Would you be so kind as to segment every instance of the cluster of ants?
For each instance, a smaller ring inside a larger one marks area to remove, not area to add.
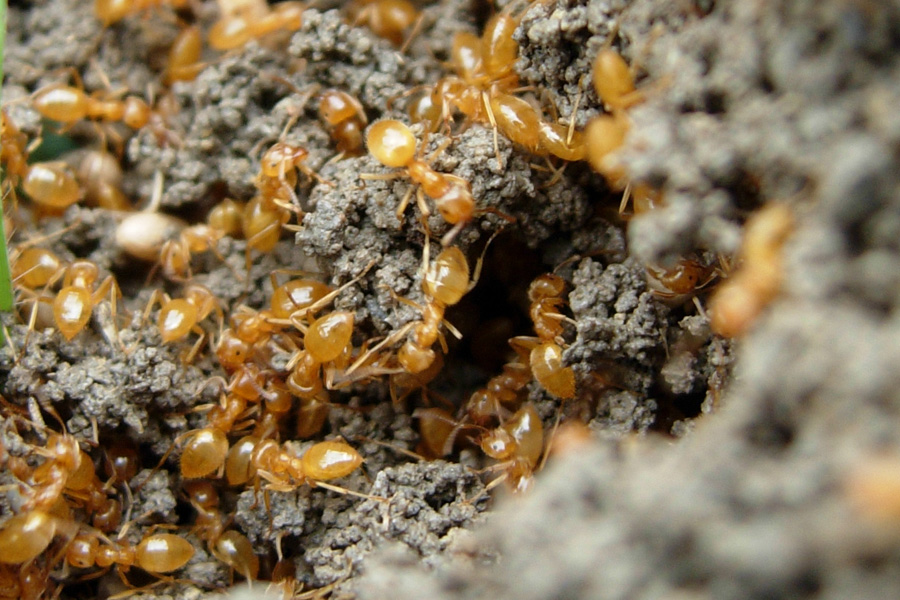
[[[389,172],[361,175],[366,180],[406,177],[414,184],[396,209],[401,219],[414,192],[424,223],[433,206],[450,227],[433,261],[427,235],[422,262],[422,303],[400,297],[421,315],[374,344],[354,347],[355,314],[327,308],[343,291],[363,278],[367,270],[337,289],[312,279],[275,280],[267,308],[241,307],[229,313],[212,291],[192,280],[195,254],[217,251],[222,238],[244,238],[248,271],[254,253],[272,252],[285,230],[304,225],[296,193],[300,174],[325,184],[306,164],[307,149],[281,141],[264,151],[254,183],[256,194],[246,202],[224,199],[197,225],[154,210],[125,213],[116,232],[118,243],[129,256],[152,263],[167,280],[184,284],[181,298],[155,291],[143,314],[144,322],[156,311],[156,328],[164,344],[184,344],[183,361],[192,363],[208,344],[225,376],[217,379],[221,400],[206,413],[206,425],[177,439],[184,494],[196,513],[192,530],[215,557],[248,581],[265,576],[250,541],[219,508],[220,486],[253,486],[270,494],[308,486],[365,496],[330,483],[356,472],[364,458],[343,439],[316,442],[299,457],[284,440],[283,424],[293,416],[295,439],[312,439],[324,430],[335,390],[348,385],[386,379],[396,403],[432,382],[443,369],[447,332],[459,334],[444,317],[477,283],[480,259],[473,278],[468,258],[452,241],[480,212],[467,180],[435,169],[419,155],[420,144],[410,126],[398,120],[369,121],[361,103],[345,91],[330,89],[318,94],[318,111],[342,158],[369,152]],[[0,587],[24,598],[41,597],[52,571],[88,577],[116,565],[122,572],[133,566],[161,577],[185,566],[195,553],[191,543],[174,533],[148,533],[132,544],[124,534],[132,520],[123,519],[123,494],[140,467],[139,450],[131,443],[104,447],[105,482],[96,471],[95,459],[70,434],[53,431],[9,410],[8,420],[31,429],[36,442],[29,457],[2,454],[22,502],[0,528]],[[629,111],[645,100],[626,61],[609,46],[598,52],[592,79],[604,112],[581,131],[548,119],[522,95],[514,66],[519,49],[513,35],[521,19],[514,2],[489,20],[481,36],[457,33],[447,65],[451,72],[427,89],[411,90],[407,115],[427,132],[450,130],[456,117],[492,128],[498,163],[500,134],[522,149],[551,160],[586,161],[615,190],[623,191],[622,212],[630,197],[635,219],[664,205],[662,193],[643,183],[630,181],[616,156],[629,130]],[[528,286],[529,313],[534,335],[510,338],[513,358],[456,412],[428,405],[414,411],[422,441],[417,450],[424,458],[443,458],[465,445],[480,448],[502,474],[491,485],[506,481],[515,492],[529,489],[548,447],[543,424],[534,405],[522,399],[532,381],[550,396],[564,401],[576,397],[578,380],[564,358],[567,330],[565,279],[544,273]],[[8,196],[27,198],[34,220],[59,215],[76,202],[123,213],[133,208],[121,186],[123,175],[120,158],[106,150],[88,150],[75,168],[65,161],[30,162],[30,141],[3,112],[1,157]],[[114,323],[120,291],[115,279],[84,258],[66,262],[47,248],[24,244],[13,253],[12,276],[28,329],[52,327],[70,341],[86,329],[97,304],[109,302]],[[791,212],[775,203],[750,220],[738,267],[715,292],[709,306],[713,330],[728,337],[741,335],[779,291],[781,275],[780,251],[791,229]],[[79,86],[57,84],[34,91],[30,103],[43,118],[65,125],[84,120],[124,124],[128,129],[164,128],[165,111],[132,94],[120,99],[87,93]],[[302,27],[303,5],[286,1],[270,7],[262,0],[221,1],[222,15],[206,35],[209,47],[222,51],[238,49],[251,40]],[[401,47],[421,24],[420,12],[406,0],[356,0],[348,11],[348,19]],[[691,257],[667,267],[647,265],[647,278],[666,299],[692,297],[721,271]],[[202,32],[186,25],[172,45],[163,82],[191,81],[204,69]],[[95,0],[96,17],[106,26],[161,7],[184,9],[187,0]],[[216,335],[210,336],[204,323],[214,318]]]

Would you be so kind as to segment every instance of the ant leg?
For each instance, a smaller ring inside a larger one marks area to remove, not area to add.
[[[399,204],[395,214],[397,218],[400,222],[402,228],[403,219],[403,215],[408,205],[414,189],[411,185]],[[421,210],[421,204],[420,207]]]
[[[409,35],[399,49],[399,54],[405,54],[408,47],[414,39],[420,32],[424,21],[425,14],[421,12],[417,18]]]
[[[432,215],[425,198],[423,191],[419,188],[416,194],[417,205],[420,210],[420,221],[427,236],[430,237],[432,234],[429,226],[426,220]]]
[[[117,321],[117,298],[121,297],[121,292],[113,276],[111,274],[98,286],[91,298],[92,308],[98,304],[103,300],[107,293],[109,293],[109,300],[114,339],[124,353],[126,348],[120,338]]]
[[[493,139],[495,154],[501,172],[504,168],[504,167],[499,150],[499,138],[498,127],[490,103],[487,92],[482,91],[482,101],[487,115],[493,131]]]
[[[171,301],[171,298],[159,288],[153,290],[153,292],[141,317],[139,324],[139,328],[143,327],[149,317],[150,313],[154,307],[158,304],[161,306],[165,303]]]
[[[619,215],[624,215],[624,212],[627,206],[627,204],[631,196],[632,185],[630,181],[629,181],[624,190],[622,199],[620,203],[619,210]]]
[[[195,343],[192,346],[189,351],[182,356],[182,360],[183,364],[188,365],[192,364],[203,344],[206,339],[206,333],[199,325],[195,325],[192,329],[195,333],[198,333],[199,337]]]

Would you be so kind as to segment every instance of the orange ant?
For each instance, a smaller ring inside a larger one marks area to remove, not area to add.
[[[55,511],[64,495],[78,500],[86,512],[93,515],[94,526],[105,531],[113,530],[118,527],[121,514],[121,503],[107,496],[107,490],[97,477],[91,457],[81,449],[77,439],[66,433],[59,434],[51,431],[47,436],[44,447],[32,447],[33,454],[43,456],[45,460],[33,469],[24,457],[13,456],[8,458],[8,469],[27,488],[26,499],[22,506],[26,511],[37,510]],[[58,415],[53,411],[53,415],[58,419]]]
[[[420,442],[415,451],[430,459],[439,459],[451,454],[452,446],[460,427],[447,410],[440,408],[421,408],[414,411],[413,416],[419,420],[418,426],[420,437]]]
[[[51,565],[46,562],[42,565],[35,562],[13,566],[13,565],[0,564],[0,597],[7,598],[20,598],[24,600],[40,600],[46,597],[49,586]],[[60,586],[52,595],[58,597],[62,586]]]
[[[222,15],[209,31],[208,40],[211,47],[221,51],[239,48],[254,39],[261,39],[277,31],[284,30],[289,32],[298,30],[302,26],[303,3],[294,1],[282,2],[270,8],[264,1],[255,3],[234,14]]]
[[[142,321],[146,319],[150,311],[158,302],[161,306],[157,323],[157,327],[164,344],[186,337],[191,330],[201,336],[184,358],[184,362],[188,364],[192,361],[206,337],[206,333],[198,324],[215,311],[221,328],[224,319],[224,315],[217,299],[209,289],[197,284],[191,284],[185,290],[183,298],[172,299],[159,290],[155,290],[150,299],[144,312]]]
[[[504,413],[504,407],[517,403],[519,393],[534,377],[547,393],[562,399],[572,398],[575,393],[575,380],[573,368],[563,366],[561,346],[564,316],[558,312],[564,301],[561,295],[565,289],[565,281],[555,274],[544,274],[534,279],[529,287],[530,314],[537,337],[519,336],[509,340],[510,345],[516,353],[516,359],[504,365],[502,373],[492,378],[484,388],[473,393],[466,405],[466,413],[474,424],[484,426]]]
[[[376,35],[388,40],[396,46],[403,44],[405,31],[414,23],[420,19],[419,12],[413,4],[407,0],[354,0],[349,7],[349,15],[354,26],[365,25]]]
[[[526,403],[511,417],[498,427],[480,435],[479,444],[483,452],[492,458],[503,461],[500,466],[506,471],[503,476],[491,484],[489,488],[506,479],[515,493],[523,493],[530,489],[533,483],[533,474],[543,450],[543,424],[532,403]]]
[[[49,250],[37,247],[31,247],[23,250],[12,260],[12,275],[15,283],[29,290],[33,290],[50,285],[64,274],[66,268],[62,260],[55,254]]]
[[[228,442],[226,434],[233,428],[237,420],[243,416],[247,407],[247,400],[239,395],[231,393],[223,396],[221,404],[216,404],[207,415],[208,426],[185,434],[189,439],[182,452],[180,462],[182,477],[189,479],[195,479],[204,477],[221,468],[224,463],[228,448]]]
[[[518,76],[513,69],[520,48],[512,36],[521,18],[512,15],[519,3],[513,2],[489,20],[480,38],[468,32],[457,33],[454,37],[449,65],[456,74],[445,77],[432,87],[431,92],[412,106],[409,112],[414,119],[428,121],[433,129],[439,120],[448,123],[452,120],[451,109],[455,109],[476,122],[489,123],[493,131],[495,154],[501,169],[502,165],[499,149],[498,133],[502,132],[508,139],[532,152],[553,155],[568,160],[581,160],[586,152],[581,134],[558,124],[544,121],[540,112],[524,100],[512,95],[519,83]]]
[[[74,521],[54,516],[42,510],[35,509],[14,516],[5,521],[0,529],[0,544],[5,550],[0,556],[0,563],[9,564],[29,563],[44,552],[58,533],[70,539],[66,552],[67,564],[77,568],[88,568],[95,565],[104,569],[116,563],[125,570],[133,565],[151,573],[164,573],[180,569],[193,557],[194,550],[190,543],[177,535],[169,534],[158,534],[145,537],[136,547],[118,542],[100,548],[99,541],[102,537],[99,533],[77,534],[78,525]]]
[[[502,462],[490,470],[503,469],[505,474],[490,484],[488,490],[504,480],[508,481],[516,494],[524,492],[531,488],[533,474],[543,450],[543,424],[532,403],[526,403],[508,419],[501,419],[501,424],[493,428],[475,425],[482,433],[476,437],[476,443],[486,455]],[[450,453],[458,432],[465,427],[474,427],[455,421],[446,410],[437,408],[415,410],[414,416],[420,419],[419,427],[421,438],[420,448],[429,456],[442,457]]]
[[[0,111],[0,161],[3,165],[5,170],[4,185],[13,190],[28,171],[28,137],[20,131],[9,117],[5,109]]]
[[[63,123],[72,123],[87,118],[109,122],[121,122],[133,129],[140,129],[150,121],[152,111],[145,101],[136,96],[128,96],[123,100],[111,99],[101,99],[94,95],[88,95],[78,87],[56,84],[51,84],[35,92],[33,104],[35,108],[43,117]]]
[[[130,439],[122,437],[116,437],[104,446],[104,469],[107,476],[115,482],[126,483],[135,477],[141,468],[141,461],[137,445]]]
[[[189,226],[179,218],[161,213],[155,212],[162,183],[158,176],[154,200],[149,208],[127,216],[118,224],[115,235],[118,245],[130,255],[141,260],[157,262],[168,279],[183,281],[191,276],[190,266],[192,254],[210,251],[224,262],[224,258],[217,250],[218,241],[227,235],[236,235],[239,231],[243,207],[235,201],[227,199],[219,203],[207,216],[207,223]]]
[[[531,347],[529,362],[535,378],[545,390],[554,396],[563,399],[573,398],[575,391],[575,382],[574,373],[571,367],[563,367],[561,348],[564,316],[558,312],[564,301],[562,294],[565,289],[565,281],[557,275],[545,274],[535,279],[529,287],[530,313],[538,339],[521,337],[513,339],[526,348]]]
[[[595,58],[592,69],[593,84],[597,93],[601,100],[612,112],[626,110],[644,101],[644,95],[636,89],[632,71],[620,54],[607,46],[600,50]]]
[[[109,152],[95,149],[86,151],[79,163],[77,176],[84,189],[85,199],[90,205],[114,211],[127,211],[132,209],[131,203],[122,191],[120,186],[123,178],[123,172],[118,160]]]
[[[505,364],[502,369],[502,373],[491,378],[483,388],[473,393],[466,404],[466,414],[473,423],[480,426],[486,426],[503,413],[503,406],[517,402],[519,394],[533,378],[529,362],[529,353],[528,349],[517,343],[515,337],[509,342],[517,355],[517,359]]]
[[[738,337],[747,331],[759,314],[778,294],[784,277],[783,268],[782,249],[794,226],[793,212],[784,204],[772,203],[759,210],[747,221],[739,256],[742,262],[737,272],[722,283],[710,300],[709,310],[711,326],[714,332],[726,337]]]
[[[182,8],[188,4],[188,0],[94,0],[94,8],[97,18],[107,27],[127,17],[157,6],[163,6],[168,5],[174,8]]]
[[[363,131],[368,123],[368,119],[360,102],[348,93],[334,89],[330,89],[323,92],[320,98],[318,111],[320,116],[329,126],[332,138],[336,143],[338,151],[344,156],[353,156],[361,154],[363,147]]]
[[[99,277],[99,270],[93,262],[79,259],[73,262],[66,268],[62,287],[53,302],[53,314],[58,329],[67,340],[71,340],[84,329],[93,312],[93,308],[109,294],[113,323],[116,318],[117,297],[122,296],[113,275],[107,276],[98,286],[96,283]]]
[[[269,252],[274,248],[281,236],[282,228],[290,218],[291,212],[296,212],[301,221],[303,216],[294,189],[297,183],[297,169],[315,180],[321,179],[304,162],[308,156],[308,151],[300,146],[284,142],[277,142],[264,153],[260,161],[260,171],[254,182],[259,192],[245,207],[243,213],[243,233],[247,241],[246,260],[248,272],[251,264],[250,251],[254,249],[263,252]]]
[[[588,123],[585,132],[585,137],[588,160],[594,170],[604,176],[612,187],[619,189],[626,187],[627,179],[622,166],[611,155],[623,145],[630,126],[626,111],[644,100],[644,95],[635,88],[634,78],[631,70],[620,54],[608,47],[614,36],[610,36],[606,46],[598,54],[594,61],[592,72],[594,87],[602,102],[607,106],[611,113],[597,116]]]
[[[288,387],[295,396],[302,398],[314,398],[322,389],[323,383],[320,371],[322,366],[342,358],[349,359],[354,322],[354,314],[346,311],[334,311],[315,320],[306,328],[304,336],[304,349],[295,353],[287,367],[290,372],[287,382]]]
[[[170,239],[163,244],[159,252],[159,262],[166,277],[173,280],[181,280],[191,277],[190,263],[192,254],[211,251],[224,263],[225,258],[218,252],[216,245],[225,236],[225,232],[217,229],[207,224],[198,224],[183,228],[176,239]]]
[[[417,148],[416,140],[409,127],[396,120],[383,120],[373,124],[367,131],[367,143],[369,150],[376,159],[386,167],[405,169],[405,175],[418,185],[417,202],[424,221],[431,214],[421,192],[433,199],[438,210],[446,222],[455,225],[442,240],[445,245],[471,220],[476,206],[467,182],[459,177],[434,171],[430,166],[429,162],[416,158]],[[402,220],[402,215],[407,206],[413,190],[409,189],[396,211],[397,218]],[[362,174],[362,179],[391,179],[402,175],[398,174],[381,175]]]
[[[315,443],[298,458],[274,440],[247,436],[238,442],[230,451],[226,460],[226,471],[230,485],[241,485],[257,475],[269,483],[269,488],[278,491],[288,491],[305,484],[315,487],[321,487],[342,493],[354,493],[323,482],[342,478],[352,473],[362,464],[363,460],[356,450],[344,442],[334,440]]]
[[[689,259],[681,259],[672,267],[667,269],[649,265],[646,267],[649,284],[655,295],[662,298],[676,301],[694,293],[703,288],[716,277],[713,269],[695,260]]]
[[[28,296],[19,302],[24,305],[22,311],[22,318],[27,320],[29,333],[40,323],[41,328],[53,327],[54,319],[52,307],[53,297],[46,290],[65,274],[67,266],[57,255],[46,249],[31,246],[20,251],[11,259],[11,273],[15,288]]]
[[[226,524],[219,509],[219,494],[210,481],[204,480],[192,480],[183,483],[190,502],[197,513],[196,521],[193,531],[206,542],[212,554],[221,561],[239,573],[247,580],[256,580],[259,572],[259,560],[246,536],[235,530],[225,530]]]
[[[276,285],[273,278],[273,292],[270,302],[272,315],[277,319],[289,319],[296,313],[305,313],[312,307],[316,306],[333,291],[329,286],[314,280],[302,279],[290,280],[280,285]]]
[[[399,332],[412,331],[397,354],[397,360],[406,372],[413,374],[420,373],[429,368],[435,359],[435,353],[432,347],[439,338],[443,341],[440,331],[446,308],[457,304],[471,288],[468,264],[462,252],[456,246],[444,249],[427,269],[422,282],[426,303],[421,309],[423,320],[409,324]],[[427,245],[423,262],[427,263]]]
[[[203,43],[199,28],[195,26],[183,27],[176,37],[169,51],[167,65],[163,77],[165,84],[170,85],[179,81],[192,81],[206,65],[201,62]]]
[[[35,163],[27,167],[22,182],[22,188],[31,200],[44,209],[51,211],[60,211],[76,203],[81,197],[82,191],[71,170],[63,161]]]
[[[97,533],[76,534],[69,544],[66,553],[66,561],[70,566],[83,569],[95,566],[104,569],[117,565],[121,574],[134,566],[153,574],[164,574],[180,569],[193,557],[195,551],[191,543],[176,534],[156,534],[144,537],[135,547],[121,540],[114,542],[103,539],[107,544],[101,545],[101,537]]]

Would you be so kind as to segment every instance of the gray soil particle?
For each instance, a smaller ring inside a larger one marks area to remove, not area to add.
[[[647,289],[646,278],[643,266],[631,259],[621,264],[604,265],[591,259],[584,259],[576,270],[573,279],[574,290],[569,294],[569,303],[576,321],[577,339],[567,351],[567,360],[576,363],[590,364],[592,360],[629,360],[643,367],[649,367],[659,360],[658,354],[663,344],[666,329],[665,320],[668,310],[655,299],[653,293]]]

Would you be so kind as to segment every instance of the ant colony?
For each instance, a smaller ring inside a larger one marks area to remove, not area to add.
[[[95,0],[92,21],[104,50],[86,63],[46,74],[1,111],[4,206],[17,322],[5,331],[10,354],[23,366],[51,353],[54,369],[82,368],[97,388],[120,385],[116,407],[95,409],[101,400],[79,402],[56,371],[37,373],[42,393],[11,387],[0,403],[0,460],[7,472],[0,529],[0,588],[22,599],[90,593],[115,578],[124,588],[190,584],[203,560],[221,569],[221,586],[240,579],[279,582],[290,595],[304,586],[335,586],[310,576],[306,535],[333,517],[323,502],[374,503],[389,514],[391,499],[370,494],[376,469],[411,460],[465,462],[481,486],[460,504],[483,511],[492,492],[521,494],[538,485],[547,456],[591,439],[592,419],[601,411],[598,389],[642,396],[622,375],[645,367],[589,354],[581,340],[592,333],[578,321],[573,263],[593,260],[612,265],[612,252],[575,239],[574,228],[608,227],[620,232],[632,222],[667,210],[666,188],[631,179],[623,158],[636,108],[664,92],[624,57],[640,55],[618,31],[584,44],[577,91],[563,94],[522,80],[517,70],[524,21],[547,3],[516,0],[486,16],[480,32],[464,19],[449,29],[435,28],[435,8],[400,0],[353,0],[339,10],[319,11],[305,3],[258,0]],[[638,291],[675,325],[686,314],[707,318],[716,337],[692,348],[743,336],[780,292],[782,255],[794,222],[788,205],[771,203],[748,217],[744,243],[734,260],[702,248],[638,267]],[[278,531],[277,507],[298,498],[310,505],[305,528]],[[406,87],[386,87],[356,62],[373,58],[398,64]],[[307,57],[306,35],[325,36],[319,22],[338,17],[335,47]],[[130,56],[150,48],[132,77],[99,69],[111,55]],[[584,195],[601,199],[577,218],[550,204]],[[165,516],[146,507],[152,486],[165,486],[172,504]],[[116,384],[104,380],[107,365],[137,370]],[[246,92],[247,115],[217,96]],[[429,31],[455,30],[452,40],[433,45]],[[77,146],[48,156],[49,137]],[[248,514],[265,514],[270,526],[261,531]],[[354,38],[353,59],[340,60]]]

